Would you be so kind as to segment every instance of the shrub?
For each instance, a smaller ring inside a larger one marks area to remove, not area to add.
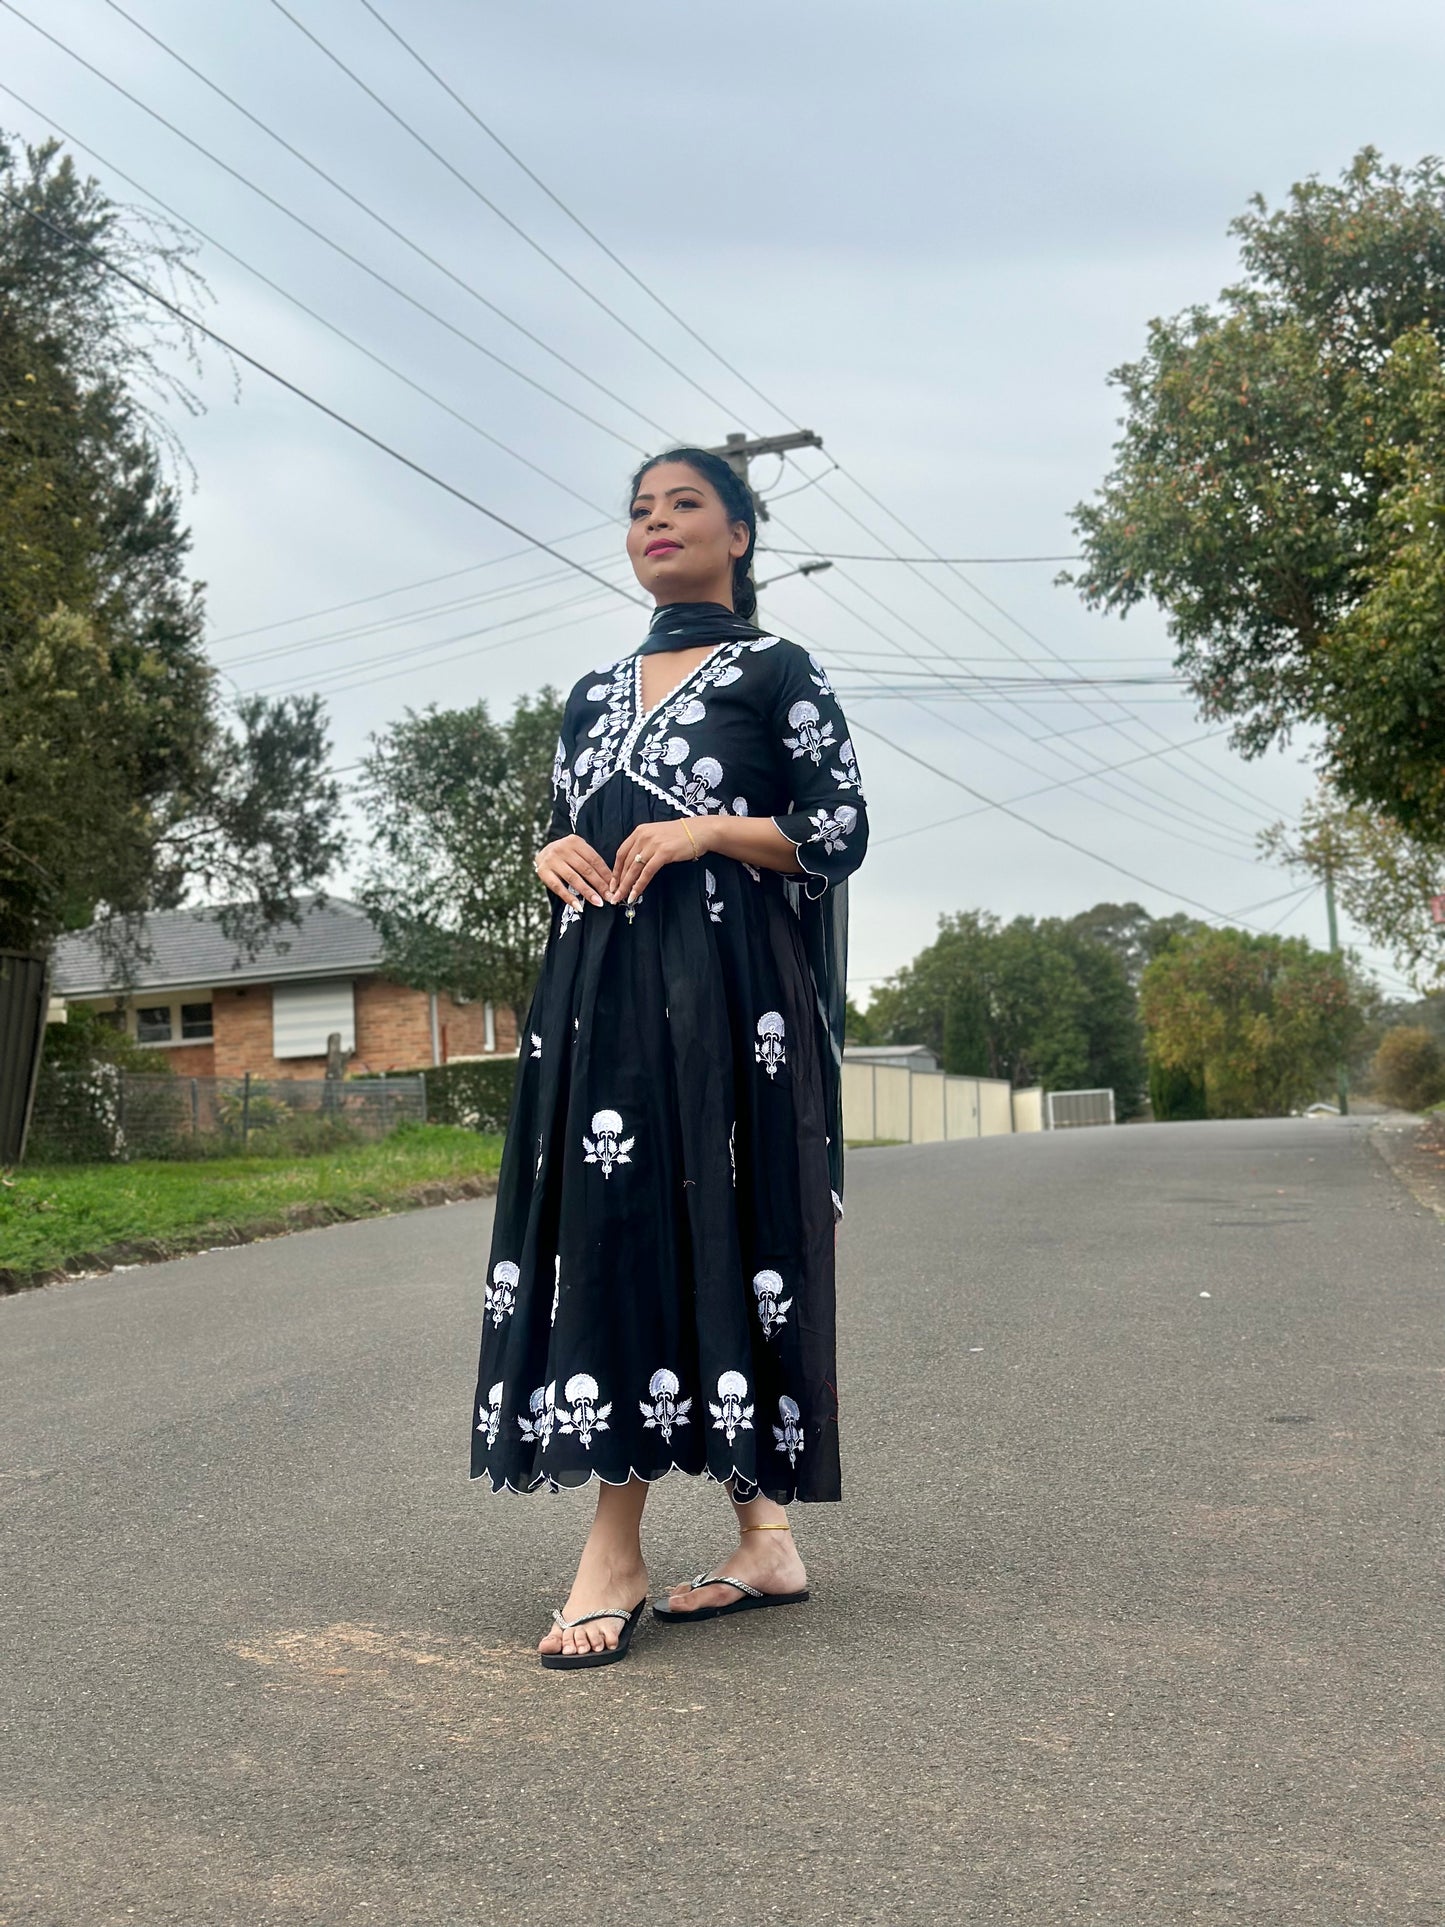
[[[1435,1037],[1425,1027],[1401,1025],[1388,1030],[1371,1061],[1371,1086],[1382,1101],[1402,1110],[1422,1111],[1445,1098],[1445,1055]]]
[[[427,1118],[430,1123],[458,1125],[488,1134],[504,1134],[508,1123],[520,1059],[512,1057],[466,1060],[423,1069],[427,1095]]]
[[[1149,1098],[1154,1121],[1178,1121],[1203,1119],[1208,1115],[1203,1071],[1168,1067],[1152,1062],[1149,1071]]]

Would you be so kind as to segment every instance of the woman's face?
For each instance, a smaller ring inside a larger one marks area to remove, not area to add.
[[[658,462],[644,472],[631,505],[626,549],[637,579],[659,604],[686,601],[717,601],[731,607],[733,561],[747,552],[749,534],[746,522],[731,520],[719,494],[705,478],[684,462]]]

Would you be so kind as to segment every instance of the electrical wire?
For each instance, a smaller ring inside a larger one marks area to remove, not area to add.
[[[596,247],[665,314],[775,414],[782,416],[794,429],[800,425],[731,362],[642,278],[523,160],[369,0],[360,0],[360,4],[471,120]],[[753,426],[740,416],[746,428]]]
[[[593,291],[489,197],[334,52],[280,0],[271,0],[271,4],[316,48],[479,201],[601,311],[713,405],[726,413],[727,407]],[[107,0],[107,4],[115,6],[117,0]],[[669,432],[650,422],[664,434]]]
[[[234,343],[72,233],[4,188],[0,188],[0,198],[30,219],[38,221],[128,285],[234,356],[375,448],[514,535],[635,606],[642,600],[628,593],[481,502],[395,448]]]
[[[1230,921],[1226,914],[1169,886],[1147,877],[1023,815],[1011,804],[991,798],[961,777],[932,763],[889,738],[871,725],[854,724],[863,734],[872,736],[899,754],[975,797],[981,804],[1011,817],[1048,838],[1168,898],[1184,904],[1220,921]]]
[[[790,557],[802,556],[839,562],[902,563],[910,566],[943,565],[994,565],[1074,562],[1084,559],[1076,554],[992,555],[948,557],[939,555],[906,556],[899,554],[873,554],[841,551],[825,546],[814,548],[781,548],[770,545],[758,548],[758,553]],[[850,473],[836,460],[830,469],[810,479],[808,486],[817,486],[833,472]],[[787,499],[790,495],[802,492],[802,488],[788,492],[788,496],[774,497],[769,500]]]
[[[287,218],[399,298],[517,378],[604,433],[628,446],[646,454],[641,445],[515,366],[355,254],[235,168],[53,34],[21,12],[12,0],[0,0],[0,7],[9,12],[97,78]],[[397,238],[500,317],[506,320],[574,373],[653,426],[650,419],[550,347],[439,262],[397,228],[295,150],[278,135],[258,121],[261,128],[300,159]],[[238,112],[254,120],[247,110],[232,102]],[[187,65],[178,54],[174,56],[182,65]]]
[[[522,548],[431,577],[416,580],[343,602],[212,638],[212,646],[241,639],[314,620],[420,588],[429,587],[527,556],[531,548]],[[552,539],[558,544],[595,533],[611,524],[605,521]]]
[[[598,514],[605,514],[602,506],[553,474],[389,362],[233,250],[216,239],[143,184],[65,128],[1,79],[0,89],[24,107],[171,217],[377,366],[518,463]]]

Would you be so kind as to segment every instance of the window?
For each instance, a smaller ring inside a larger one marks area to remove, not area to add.
[[[273,986],[273,1053],[276,1058],[326,1056],[328,1034],[339,1031],[343,1054],[355,1051],[354,997],[352,980],[323,980],[278,983]]]
[[[172,1015],[170,1006],[138,1008],[136,1037],[139,1043],[169,1043],[172,1039]]]
[[[181,1004],[181,1037],[183,1041],[213,1041],[212,1003]]]

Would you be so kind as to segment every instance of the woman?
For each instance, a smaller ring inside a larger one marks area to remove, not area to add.
[[[847,876],[864,857],[868,822],[847,727],[823,668],[809,653],[752,625],[755,507],[746,485],[716,455],[678,448],[644,465],[634,479],[627,547],[633,570],[658,605],[642,647],[578,679],[566,702],[553,772],[554,811],[536,871],[557,900],[522,1050],[498,1192],[472,1429],[472,1476],[518,1492],[599,1482],[597,1509],[570,1595],[539,1647],[543,1666],[576,1669],[623,1658],[648,1595],[639,1531],[649,1483],[675,1467],[726,1484],[741,1532],[733,1554],[654,1608],[657,1621],[674,1625],[808,1598],[806,1574],[788,1528],[787,1503],[840,1498],[834,1348],[834,1226],[843,1209],[840,1077]]]

